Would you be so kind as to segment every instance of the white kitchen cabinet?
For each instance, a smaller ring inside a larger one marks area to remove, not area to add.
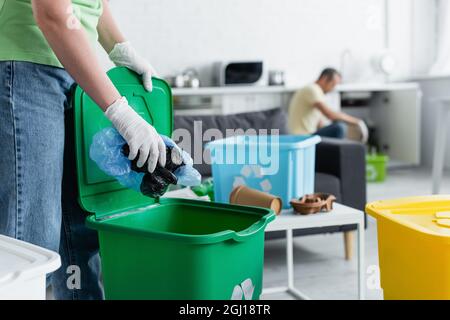
[[[175,113],[179,115],[219,114],[223,115],[266,110],[285,106],[289,101],[291,95],[297,88],[289,88],[281,86],[266,87],[258,86],[236,86],[234,87],[208,87],[193,89],[173,89]]]
[[[390,159],[389,166],[394,167],[408,165],[419,165],[421,162],[421,110],[422,94],[419,85],[415,83],[392,83],[394,84],[376,85],[344,85],[339,87],[338,94],[342,93],[361,92],[370,92],[371,97],[366,107],[347,108],[344,106],[339,106],[344,111],[355,116],[360,117],[370,121],[376,127],[379,144]]]
[[[377,95],[375,103],[370,108],[370,113],[378,129],[380,142],[383,145],[387,147],[387,153],[391,159],[390,166],[406,164],[419,165],[421,159],[420,155],[421,147],[421,94],[419,90],[415,89],[410,90],[397,90],[382,92]]]
[[[248,94],[230,95],[226,95],[222,96],[222,100],[221,111],[222,114],[234,114],[244,112],[249,112],[265,110],[283,106],[283,102],[282,95],[275,93],[267,93],[265,94]]]
[[[382,149],[390,158],[389,167],[393,167],[413,165],[419,165],[421,162],[421,108],[422,94],[419,85],[415,83],[393,83],[389,84],[371,84],[363,85],[359,84],[349,85],[340,85],[336,91],[328,95],[327,102],[333,110],[341,110],[356,117],[361,118],[373,124],[377,132],[379,144]],[[365,106],[349,107],[341,103],[340,95],[366,93],[371,96]]]

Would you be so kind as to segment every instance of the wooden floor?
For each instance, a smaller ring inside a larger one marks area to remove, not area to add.
[[[328,234],[322,235],[299,237],[295,238],[294,250],[295,272],[295,286],[313,299],[357,299],[357,260],[348,261],[344,260],[344,243],[342,234]],[[368,202],[384,199],[431,194],[431,175],[430,170],[422,169],[397,169],[388,173],[390,178],[383,184],[368,184]],[[285,240],[266,241],[265,253],[264,286],[285,286],[286,273],[285,266]],[[372,266],[370,276],[370,288],[366,288],[366,299],[382,299],[382,291],[376,288],[376,280],[379,279],[376,269],[378,265],[376,221],[369,217],[369,222],[366,234],[366,267]],[[450,194],[450,174],[446,173],[442,187],[442,193]],[[263,296],[262,299],[289,299],[290,297],[284,294]]]

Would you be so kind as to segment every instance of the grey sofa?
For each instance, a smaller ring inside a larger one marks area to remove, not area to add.
[[[351,207],[363,210],[366,202],[365,157],[364,145],[350,141],[324,138],[322,142],[316,147],[316,165],[315,188],[316,192],[323,192],[335,194],[339,202]],[[280,108],[265,111],[227,115],[201,116],[174,116],[174,129],[182,128],[188,130],[194,137],[194,121],[201,121],[202,132],[210,128],[216,128],[225,133],[226,129],[241,129],[246,130],[251,128],[256,129],[278,129],[281,134],[287,134],[287,117],[285,112]],[[338,227],[317,228],[297,231],[294,236],[334,232],[348,232],[354,230],[357,226],[342,226]],[[204,177],[211,176],[211,167],[205,163],[196,166]],[[268,234],[267,238],[276,238],[284,235],[285,233],[273,232]],[[351,240],[346,237],[346,247]],[[347,259],[352,254],[346,251]]]

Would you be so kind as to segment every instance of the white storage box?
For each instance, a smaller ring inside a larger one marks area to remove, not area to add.
[[[31,244],[4,236],[0,235],[0,300],[45,300],[46,296],[46,274],[54,271],[59,268],[61,264],[60,257],[58,254]]]

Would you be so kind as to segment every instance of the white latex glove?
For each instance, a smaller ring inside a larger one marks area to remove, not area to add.
[[[361,120],[358,122],[358,126],[360,130],[361,134],[361,141],[364,145],[365,144],[368,142],[369,136],[369,131],[367,126],[363,120]]]
[[[107,108],[105,114],[126,141],[130,148],[129,159],[134,161],[139,151],[139,158],[137,162],[137,167],[142,167],[148,159],[148,170],[151,174],[155,169],[158,161],[161,166],[164,167],[166,163],[166,147],[162,139],[153,126],[152,126],[140,116],[130,107],[126,98],[122,97]]]
[[[145,89],[150,92],[152,91],[152,76],[156,76],[157,74],[155,70],[149,62],[138,54],[131,44],[130,42],[125,42],[121,43],[117,43],[114,47],[109,54],[110,60],[115,63],[116,66],[124,66],[134,71],[138,74],[142,76]]]

